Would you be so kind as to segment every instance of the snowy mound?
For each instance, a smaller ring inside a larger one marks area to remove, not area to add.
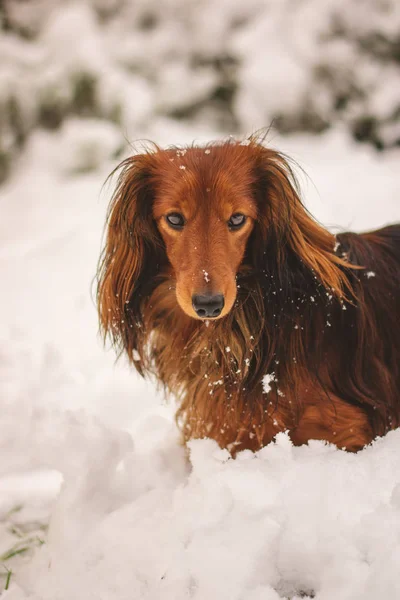
[[[64,482],[52,510],[47,540],[37,551],[33,559],[12,578],[9,590],[1,597],[7,600],[69,600],[73,598],[89,600],[182,599],[215,600],[278,600],[282,598],[315,598],[319,600],[373,600],[400,597],[400,581],[398,577],[400,522],[400,431],[393,432],[357,455],[348,454],[319,442],[311,442],[308,447],[293,448],[285,433],[256,455],[246,451],[233,460],[208,439],[190,443],[190,459],[179,444],[174,426],[160,417],[148,417],[133,441],[129,434],[111,430],[79,414],[58,414],[34,411],[16,434],[16,445],[35,462],[62,471]]]

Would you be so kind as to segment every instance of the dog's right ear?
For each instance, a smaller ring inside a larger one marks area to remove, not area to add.
[[[109,335],[114,345],[121,352],[125,350],[129,358],[141,373],[144,367],[144,339],[143,306],[155,287],[155,281],[165,254],[162,241],[152,217],[152,207],[154,199],[154,153],[135,155],[123,161],[111,175],[116,171],[120,171],[117,185],[108,210],[106,226],[106,242],[100,258],[97,274],[97,295],[100,325],[105,338]]]

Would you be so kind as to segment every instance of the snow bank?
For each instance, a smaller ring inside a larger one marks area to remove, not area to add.
[[[81,415],[38,412],[27,418],[12,454],[27,452],[38,463],[61,471],[64,479],[59,497],[54,504],[46,543],[37,550],[34,559],[12,577],[10,589],[2,595],[3,600],[137,599],[276,600],[283,598],[315,598],[319,600],[390,600],[399,596],[398,562],[400,558],[400,431],[393,432],[355,456],[318,442],[311,442],[308,447],[293,448],[285,433],[256,455],[246,451],[233,460],[211,440],[192,441],[187,458],[171,423],[160,417],[149,417],[132,440],[129,434],[110,429]],[[3,467],[8,457],[2,452]]]

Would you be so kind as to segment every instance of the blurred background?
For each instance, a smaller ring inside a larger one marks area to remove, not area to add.
[[[9,174],[15,159],[37,129],[52,131],[63,129],[67,138],[102,138],[102,149],[90,157],[81,155],[63,168],[81,172],[93,169],[106,154],[118,157],[127,139],[134,139],[154,129],[155,122],[167,119],[234,134],[273,124],[276,130],[283,133],[304,132],[319,134],[340,123],[354,139],[384,150],[400,144],[399,68],[400,62],[400,5],[396,0],[249,0],[242,2],[231,0],[48,0],[2,0],[0,7],[1,26],[0,177],[4,181]],[[88,131],[84,136],[82,118]]]
[[[16,428],[20,416],[45,406],[57,410],[83,408],[116,426],[130,429],[148,411],[165,410],[153,384],[140,381],[121,361],[115,366],[113,350],[104,351],[97,332],[97,316],[91,288],[100,249],[106,209],[113,186],[102,187],[108,173],[132,150],[131,143],[149,138],[163,145],[203,142],[232,135],[242,137],[264,127],[271,127],[267,141],[295,158],[310,176],[301,178],[305,201],[317,218],[330,227],[363,229],[399,219],[400,71],[400,3],[396,0],[120,0],[1,0],[0,5],[0,267],[1,271],[0,388],[7,432]]]

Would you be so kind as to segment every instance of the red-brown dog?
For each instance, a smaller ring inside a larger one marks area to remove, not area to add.
[[[288,430],[295,445],[314,439],[326,440],[349,450],[356,450],[400,424],[400,230],[399,224],[365,234],[343,233],[335,237],[312,219],[302,204],[290,166],[283,156],[252,139],[245,143],[228,142],[202,147],[162,150],[157,148],[124,161],[109,213],[106,245],[99,266],[98,296],[101,326],[121,351],[125,352],[141,374],[152,373],[180,402],[177,418],[185,439],[210,437],[233,453],[245,448],[256,450],[270,442],[278,432]]]

